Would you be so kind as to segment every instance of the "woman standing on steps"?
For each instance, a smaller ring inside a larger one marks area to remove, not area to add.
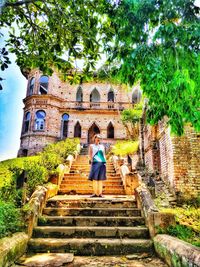
[[[106,164],[105,149],[103,145],[101,143],[100,145],[101,136],[98,134],[97,133],[94,137],[94,144],[91,144],[89,147],[89,157],[91,164],[91,168],[89,176],[89,180],[93,181],[93,195],[90,197],[103,197],[102,195],[103,185],[103,181],[106,180]]]

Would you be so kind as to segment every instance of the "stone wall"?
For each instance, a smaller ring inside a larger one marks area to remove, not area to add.
[[[191,127],[187,126],[185,128],[185,134],[180,137],[171,135],[170,130],[165,120],[158,123],[158,125],[154,126],[146,125],[143,127],[144,143],[144,153],[145,165],[150,172],[158,172],[163,181],[171,188],[171,190],[182,198],[188,198],[197,197],[200,193],[200,168],[199,164],[200,160],[200,134],[196,133]]]

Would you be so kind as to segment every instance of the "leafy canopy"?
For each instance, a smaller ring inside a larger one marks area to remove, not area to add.
[[[128,84],[132,86],[135,82],[139,81],[143,91],[149,100],[147,113],[149,123],[156,123],[165,116],[167,116],[174,132],[181,134],[185,123],[191,123],[196,130],[200,130],[200,113],[199,109],[200,97],[200,60],[199,49],[200,37],[199,8],[194,4],[194,0],[124,0],[120,1],[98,0],[71,0],[67,1],[61,0],[49,0],[45,1],[39,0],[9,0],[5,3],[0,20],[0,25],[9,29],[9,38],[7,42],[10,51],[17,55],[17,63],[22,69],[39,67],[45,74],[52,74],[52,65],[63,73],[63,77],[76,82],[81,82],[82,76],[88,78],[88,72],[93,69],[102,51],[108,55],[108,68],[107,75],[118,82]],[[79,74],[76,67],[76,60],[82,58],[85,62],[83,73]],[[0,62],[5,67],[9,64],[8,59],[1,57]],[[14,24],[18,27],[19,31],[15,31]],[[66,60],[61,59],[64,54]]]
[[[200,59],[199,50],[200,38],[199,7],[195,6],[193,0],[123,0],[118,7],[110,16],[111,24],[115,33],[114,44],[107,47],[110,62],[117,62],[118,65],[110,69],[115,77],[122,82],[132,85],[137,81],[140,81],[143,92],[148,98],[148,121],[154,124],[161,120],[164,116],[168,117],[173,130],[180,135],[183,131],[184,123],[191,123],[198,130],[200,130]]]

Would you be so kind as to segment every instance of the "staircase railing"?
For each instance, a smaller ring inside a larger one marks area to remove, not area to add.
[[[54,183],[47,184],[42,186],[38,186],[32,195],[29,201],[26,205],[24,209],[25,211],[25,218],[27,227],[26,231],[29,237],[29,239],[32,235],[33,229],[37,224],[37,223],[39,216],[41,216],[43,208],[45,207],[46,203],[49,198],[54,196],[57,195],[59,188],[65,173],[69,173],[74,157],[69,155],[67,159],[66,160],[68,161],[68,165],[66,165],[60,164],[58,167],[59,171],[59,175],[52,182]],[[80,151],[80,149],[77,149],[77,154],[76,152],[75,159]]]
[[[170,225],[175,225],[175,217],[173,214],[165,212],[160,212],[156,206],[149,190],[146,185],[142,182],[142,178],[136,170],[130,172],[126,164],[124,164],[124,160],[119,160],[117,156],[113,156],[112,160],[117,173],[120,173],[123,183],[126,195],[135,195],[137,203],[137,207],[141,210],[144,217],[146,226],[149,228],[150,236],[153,237],[162,229],[163,231]]]

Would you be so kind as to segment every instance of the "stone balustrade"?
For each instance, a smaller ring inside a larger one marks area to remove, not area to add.
[[[158,233],[161,227],[163,231],[170,225],[175,225],[175,218],[173,214],[164,212],[160,212],[154,203],[153,199],[150,192],[146,186],[142,181],[141,177],[136,170],[130,172],[126,163],[124,159],[120,159],[116,156],[113,156],[112,159],[115,169],[120,173],[122,178],[125,191],[127,195],[135,195],[137,202],[138,208],[142,209],[142,212],[145,218],[145,222],[148,228],[149,228],[150,236],[153,237]]]
[[[152,238],[162,229],[163,231],[171,225],[175,225],[175,218],[174,214],[166,212],[160,212],[158,208],[156,206],[149,191],[144,183],[140,183],[140,185],[135,189],[136,197],[138,208],[142,208],[143,214],[145,218],[145,222],[147,226],[149,229],[150,235]],[[139,182],[140,180],[141,182],[141,177],[137,174]]]
[[[158,235],[153,238],[155,250],[159,257],[163,259],[168,265],[169,266],[177,267],[181,266],[200,267],[200,248],[192,245],[186,242],[174,237],[168,235],[162,234],[163,235]]]
[[[110,110],[108,109],[122,110],[126,108],[130,108],[130,106],[131,104],[126,102],[122,103],[110,102],[82,102],[70,101],[72,102],[67,102],[63,103],[63,107],[65,107],[73,109],[97,109]]]

